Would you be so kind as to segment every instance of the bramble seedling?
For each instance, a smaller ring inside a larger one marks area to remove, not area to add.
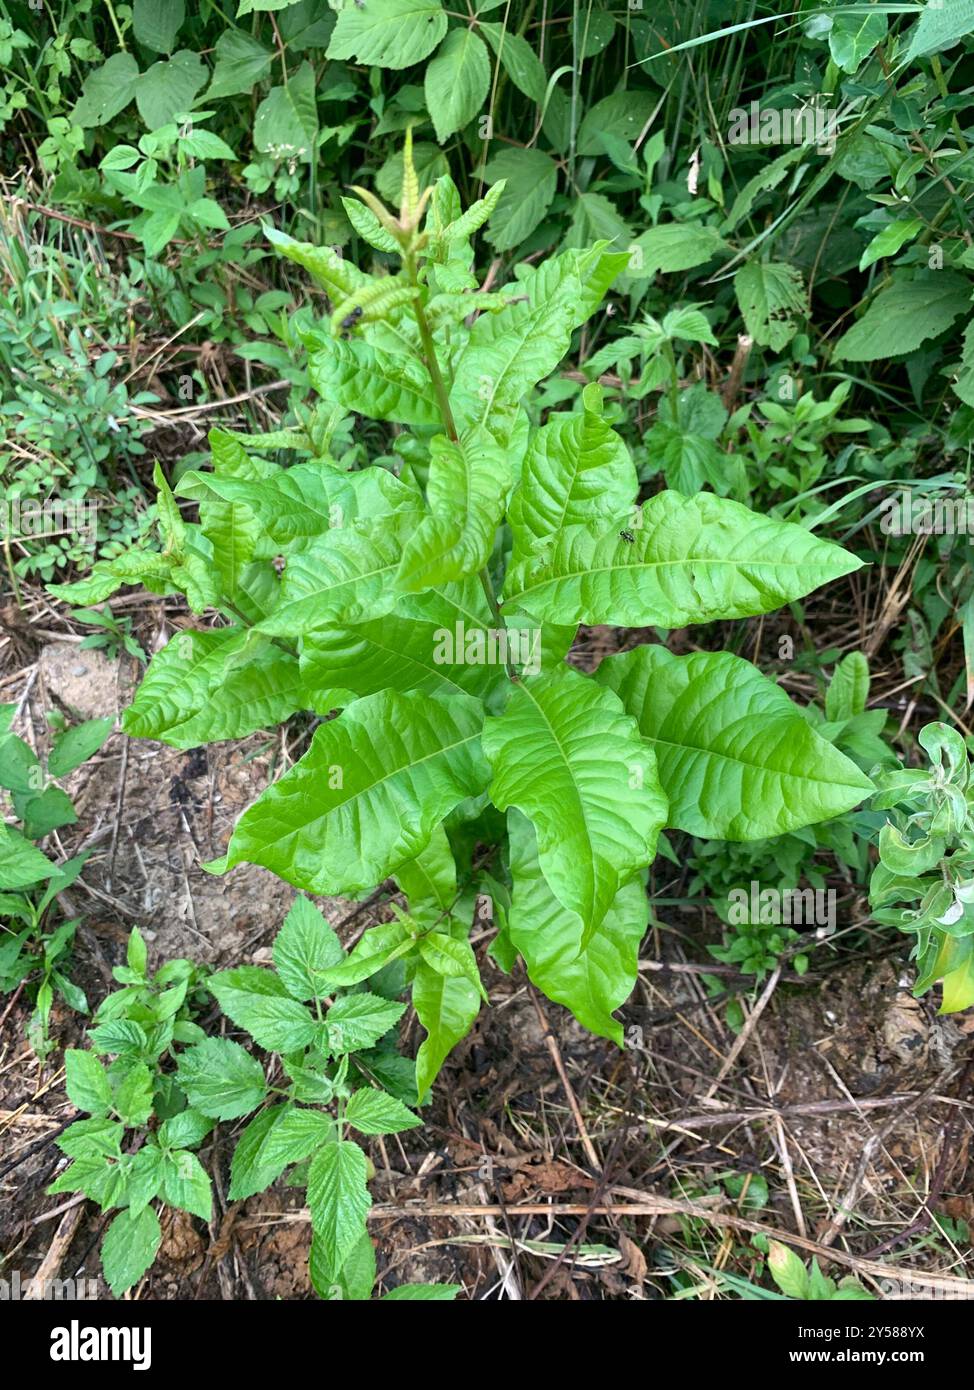
[[[78,821],[70,797],[53,779],[65,777],[98,751],[115,724],[111,718],[92,720],[61,728],[55,737],[45,770],[30,745],[9,730],[17,707],[9,703],[0,707],[0,787],[9,793],[14,814],[23,829],[0,822],[0,993],[6,993],[24,984],[35,1007],[28,1026],[28,1037],[38,1057],[43,1061],[55,1047],[49,1035],[50,1014],[55,997],[60,997],[71,1008],[86,1014],[89,1006],[83,990],[68,977],[71,949],[80,919],[52,922],[59,895],[72,885],[88,856],[83,854],[57,866],[35,845],[53,831]]]
[[[162,1237],[155,1202],[160,1201],[209,1222],[212,1204],[210,1178],[194,1151],[213,1129],[214,1120],[191,1108],[170,1067],[181,1046],[200,1042],[206,1036],[192,1016],[207,997],[201,988],[206,973],[186,959],[170,960],[150,978],[145,941],[135,928],[128,940],[126,965],[114,968],[115,977],[123,986],[103,1000],[88,1032],[91,1050],[70,1049],[65,1052],[67,1098],[91,1117],[73,1123],[55,1142],[73,1161],[48,1189],[52,1193],[81,1191],[105,1211],[120,1209],[105,1233],[101,1248],[103,1271],[116,1296],[133,1286],[152,1264]]]

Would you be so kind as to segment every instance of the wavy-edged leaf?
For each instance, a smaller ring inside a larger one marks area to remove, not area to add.
[[[457,879],[456,864],[448,838],[443,827],[439,826],[434,832],[427,846],[416,858],[400,866],[396,878],[409,903],[410,912],[414,917],[419,913],[421,925],[430,925],[450,909],[457,897]],[[429,923],[424,920],[425,915],[429,915]]]
[[[154,656],[131,705],[123,715],[122,728],[131,736],[157,739],[174,747],[187,749],[211,742],[242,737],[259,729],[273,727],[301,708],[310,708],[297,658],[270,642],[253,642],[242,628],[224,628],[207,631],[186,630],[176,634],[164,648]]]
[[[862,566],[861,560],[834,544],[818,538],[802,527],[762,516],[733,501],[704,492],[690,498],[668,490],[646,502],[635,520],[621,518],[621,526],[631,528],[632,542],[615,530],[601,535],[589,528],[573,528],[558,535],[546,556],[514,566],[505,583],[507,598],[544,621],[676,628],[688,624],[766,613]]]
[[[309,374],[314,387],[321,395],[346,409],[380,420],[416,426],[435,426],[441,423],[440,409],[429,374],[422,363],[404,353],[395,353],[356,338],[346,341],[337,338],[309,355]]]
[[[532,434],[522,469],[521,481],[511,500],[508,516],[514,535],[514,562],[524,557],[562,530],[575,525],[591,525],[627,514],[637,496],[638,478],[626,445],[602,417],[602,389],[594,383],[583,388],[580,411],[551,414],[546,425]]]
[[[600,925],[583,947],[583,923],[556,898],[541,870],[534,827],[520,812],[512,809],[508,814],[513,895],[507,923],[511,941],[523,957],[530,979],[548,998],[569,1008],[584,1028],[623,1045],[623,1028],[611,1014],[630,996],[638,975],[638,949],[647,926],[649,912],[645,889],[637,879],[621,887]]]
[[[603,660],[595,676],[600,684],[615,691],[656,753],[661,783],[671,802],[668,824],[695,835],[736,841],[768,838],[843,814],[869,794],[873,785],[850,759],[815,732],[785,693],[748,662],[729,653],[696,652],[681,658],[654,644]]]
[[[262,537],[261,527],[248,508],[242,507],[231,497],[221,496],[218,489],[198,494],[200,527],[203,534],[212,544],[214,565],[219,575],[223,595],[249,621],[257,621],[274,604],[277,575],[268,560],[256,561],[256,553]],[[281,471],[274,464],[248,456],[241,442],[225,431],[213,430],[209,434],[214,472],[210,477],[221,482],[257,480]],[[178,487],[180,495],[192,495]]]
[[[627,258],[605,251],[604,242],[586,251],[568,250],[539,268],[523,270],[510,303],[497,313],[481,315],[474,325],[457,363],[450,401],[460,431],[476,424],[487,428],[499,444],[507,445],[517,421],[519,403],[524,394],[553,370],[567,351],[573,330],[592,313]]]
[[[253,629],[257,632],[291,639],[317,629],[364,622],[388,613],[396,604],[395,578],[406,544],[422,522],[424,512],[396,512],[389,515],[371,517],[328,531],[305,550],[289,558],[282,581],[280,600],[273,612]]]
[[[420,591],[476,573],[486,564],[493,547],[496,529],[501,519],[514,478],[508,451],[497,445],[486,430],[478,427],[454,442],[440,434],[431,441],[427,498],[431,515],[425,518],[405,545],[397,579],[398,586],[406,592]]]
[[[278,252],[307,270],[333,301],[346,298],[369,282],[370,277],[351,261],[342,257],[331,247],[326,245],[318,246],[298,241],[270,226],[265,226],[264,233],[267,239]]]
[[[284,554],[299,553],[329,531],[356,520],[416,508],[419,501],[418,494],[384,468],[374,467],[351,473],[321,460],[281,469],[261,479],[229,478],[207,473],[193,472],[183,475],[177,489],[180,495],[199,499],[214,497],[246,510],[260,528]]]
[[[422,961],[417,964],[412,987],[412,1003],[418,1018],[427,1035],[419,1049],[416,1060],[416,1084],[418,1097],[421,1102],[428,1093],[446,1058],[455,1045],[468,1034],[480,1010],[481,998],[477,987],[465,976],[443,976]],[[466,932],[462,924],[456,923],[454,930]]]
[[[296,886],[317,893],[346,893],[371,888],[424,848],[438,823],[461,801],[482,791],[489,775],[480,747],[482,713],[477,702],[455,694],[449,704],[428,696],[385,691],[350,704],[339,717],[319,727],[305,756],[249,808],[237,822],[224,860],[212,867],[222,871],[244,861],[260,864]]]
[[[582,919],[586,941],[602,921],[622,884],[654,858],[658,834],[666,818],[666,803],[657,776],[655,755],[618,699],[567,666],[560,673],[516,686],[502,715],[485,722],[482,744],[494,771],[489,794],[500,811],[515,806],[535,824],[541,868],[558,899]]]

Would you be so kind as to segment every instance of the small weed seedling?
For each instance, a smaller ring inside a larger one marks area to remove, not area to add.
[[[879,860],[872,877],[869,894],[874,919],[916,936],[912,954],[919,964],[915,993],[920,996],[941,980],[943,989],[942,1013],[959,1011],[974,1005],[974,782],[971,775],[971,756],[961,736],[944,723],[932,723],[920,730],[919,743],[928,756],[929,768],[880,770],[873,774],[879,790],[871,805],[893,813],[879,835]]]
[[[396,1134],[422,1123],[406,1102],[416,1103],[415,1068],[395,1050],[395,1026],[406,1007],[394,997],[403,989],[403,972],[388,966],[377,976],[374,954],[363,969],[361,955],[347,958],[340,942],[319,911],[304,897],[297,898],[273,944],[274,969],[244,966],[215,973],[207,983],[226,1015],[268,1052],[277,1055],[267,1070],[235,1040],[207,1037],[181,1056],[176,1079],[193,1108],[212,1119],[231,1120],[256,1112],[238,1139],[232,1160],[230,1200],[241,1200],[262,1191],[290,1168],[290,1184],[306,1187],[313,1231],[310,1262],[311,1281],[322,1298],[369,1299],[376,1273],[374,1250],[366,1230],[372,1163],[350,1133],[366,1136]],[[395,1298],[449,1298],[455,1287],[417,1285],[397,1288]],[[396,922],[388,930],[400,937],[400,948],[385,959],[404,958],[413,942],[406,925]],[[371,991],[358,985],[367,973],[374,976]]]
[[[202,986],[206,973],[186,959],[173,959],[149,977],[145,942],[136,928],[128,938],[127,963],[113,971],[122,988],[109,995],[98,1009],[88,1034],[91,1050],[68,1049],[64,1054],[68,1098],[91,1118],[76,1121],[55,1142],[73,1162],[51,1185],[49,1193],[80,1191],[106,1211],[120,1209],[105,1233],[100,1251],[105,1277],[116,1296],[133,1286],[152,1264],[162,1238],[156,1200],[209,1222],[212,1204],[210,1179],[194,1151],[213,1129],[214,1119],[190,1107],[170,1067],[182,1045],[202,1043],[206,1035],[191,1017],[206,997]]]
[[[44,1060],[54,1048],[48,1031],[51,1009],[56,996],[81,1013],[89,1012],[85,993],[67,975],[70,952],[80,918],[52,923],[57,897],[69,887],[85,863],[84,854],[57,866],[35,845],[51,832],[78,820],[69,796],[51,779],[66,777],[99,749],[112,729],[113,719],[92,720],[62,729],[55,738],[45,771],[30,746],[9,730],[17,706],[0,705],[0,786],[10,794],[13,812],[21,828],[0,822],[0,993],[6,993],[23,984],[35,1006],[27,1031],[37,1056]]]

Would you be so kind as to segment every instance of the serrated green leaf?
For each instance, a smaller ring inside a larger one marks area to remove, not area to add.
[[[240,1117],[257,1108],[265,1099],[266,1089],[263,1068],[242,1046],[228,1039],[209,1038],[185,1051],[180,1057],[176,1077],[178,1083],[185,1093],[192,1107],[204,1115],[217,1119],[231,1119]]]
[[[393,69],[402,69],[419,63],[429,55],[447,32],[447,17],[438,0],[363,0],[360,5],[342,5],[326,56],[333,59],[351,59],[363,64]]]
[[[184,49],[175,53],[167,60],[154,63],[138,77],[134,88],[136,103],[140,115],[150,131],[157,130],[173,121],[176,114],[192,107],[194,99],[207,80],[208,72],[199,55],[191,50]]]
[[[215,47],[215,60],[212,78],[205,95],[207,101],[254,90],[271,72],[272,53],[249,34],[239,29],[226,29],[218,36]]]
[[[478,24],[479,32],[485,37],[515,86],[535,104],[540,106],[544,103],[547,83],[545,69],[530,43],[519,34],[509,30],[504,25],[480,20]]]
[[[774,352],[781,352],[798,331],[798,318],[807,310],[802,273],[794,267],[785,263],[751,261],[742,266],[734,276],[735,291],[747,331],[759,345],[769,347]]]
[[[105,63],[87,74],[80,97],[70,114],[72,122],[86,129],[107,124],[127,106],[135,94],[140,72],[135,59],[128,51],[112,54]]]
[[[208,978],[207,985],[217,999],[223,1011],[240,1027],[244,1028],[263,1048],[284,1053],[301,1050],[309,1045],[314,1035],[315,1023],[309,1011],[295,999],[289,996],[281,979],[272,971],[258,967],[243,966],[215,973]]]
[[[375,1249],[366,1230],[346,1258],[337,1274],[333,1272],[325,1251],[324,1241],[319,1235],[313,1234],[309,1259],[309,1271],[313,1286],[321,1298],[360,1301],[369,1300],[376,1277]]]
[[[412,1283],[400,1285],[383,1295],[379,1301],[454,1301],[462,1286],[449,1284],[428,1284]]]
[[[288,1163],[282,1159],[280,1164],[266,1162],[263,1153],[263,1145],[274,1129],[293,1108],[288,1102],[261,1109],[251,1120],[241,1133],[236,1143],[231,1162],[231,1182],[229,1192],[229,1200],[242,1200],[264,1190],[281,1175]]]
[[[633,279],[651,279],[659,273],[673,274],[696,268],[729,248],[717,231],[710,225],[671,222],[652,228],[638,236],[630,247],[626,275]]]
[[[332,1051],[336,1053],[347,1053],[361,1050],[372,1046],[395,1025],[406,1008],[403,1004],[366,993],[358,993],[340,997],[328,1010],[325,1021]]]
[[[136,1062],[125,1074],[115,1092],[113,1106],[123,1122],[130,1127],[140,1127],[146,1125],[153,1111],[153,1077],[146,1062]]]
[[[943,0],[938,4],[931,3],[924,6],[916,26],[913,30],[905,61],[909,62],[938,50],[950,48],[962,38],[974,31],[974,0]]]
[[[328,1281],[334,1278],[364,1232],[367,1214],[372,1204],[367,1185],[367,1167],[365,1155],[358,1145],[347,1140],[327,1144],[314,1156],[309,1173],[307,1195],[314,1233],[319,1238],[320,1274]]]
[[[254,119],[253,136],[255,148],[262,153],[269,153],[279,158],[310,159],[315,152],[318,128],[315,72],[310,62],[304,61],[296,71],[288,74],[286,84],[271,89],[258,106]]]
[[[130,1159],[125,1181],[125,1195],[130,1215],[136,1216],[162,1192],[165,1159],[161,1150],[153,1144],[145,1143]]]
[[[210,1179],[197,1156],[184,1148],[166,1155],[163,1170],[163,1197],[168,1204],[185,1211],[208,1223],[212,1216],[212,1196]]]
[[[659,646],[644,646],[602,662],[595,679],[615,691],[656,752],[661,783],[670,801],[668,824],[700,836],[738,841],[767,838],[843,814],[869,794],[873,785],[852,762],[813,730],[785,693],[748,662],[727,653],[698,652],[678,658]]]
[[[77,1107],[97,1117],[103,1116],[112,1106],[112,1090],[106,1069],[93,1053],[75,1049],[67,1049],[64,1054],[65,1084],[69,1100]]]
[[[327,993],[322,978],[329,968],[341,962],[344,952],[340,941],[320,911],[305,896],[297,896],[273,944],[273,956],[275,968],[289,994],[296,1000],[304,1001],[322,997]]]
[[[504,183],[503,191],[490,217],[486,239],[498,252],[512,250],[521,244],[536,228],[545,216],[554,198],[557,187],[558,166],[548,154],[533,148],[502,149],[485,165],[484,176],[493,183]]]
[[[164,1147],[181,1148],[191,1148],[201,1143],[213,1129],[214,1120],[189,1108],[165,1120],[158,1130],[159,1143]]]
[[[833,355],[835,361],[862,362],[903,355],[914,351],[926,341],[943,333],[966,308],[970,298],[970,283],[961,276],[948,270],[920,272],[914,279],[896,278],[872,299],[865,313],[835,344]]]
[[[185,0],[134,0],[132,11],[133,31],[138,42],[155,52],[169,54],[172,50],[177,34],[185,19]]]
[[[101,1245],[101,1257],[104,1276],[115,1296],[119,1297],[136,1283],[151,1266],[161,1242],[161,1229],[157,1215],[151,1206],[146,1206],[136,1216],[127,1210],[120,1213],[108,1227]]]
[[[442,144],[452,135],[468,124],[480,111],[487,97],[490,81],[490,65],[486,48],[476,29],[469,27],[460,27],[449,31],[435,57],[426,66],[424,86],[427,109],[433,121],[438,141]]]
[[[344,1112],[344,1121],[364,1135],[383,1135],[397,1133],[420,1125],[422,1120],[398,1100],[382,1091],[373,1089],[359,1089],[350,1098]]]

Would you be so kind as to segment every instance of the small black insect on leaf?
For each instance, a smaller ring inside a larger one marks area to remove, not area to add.
[[[619,534],[621,539],[627,543],[634,543],[635,537],[631,530],[627,529],[622,529]]]

